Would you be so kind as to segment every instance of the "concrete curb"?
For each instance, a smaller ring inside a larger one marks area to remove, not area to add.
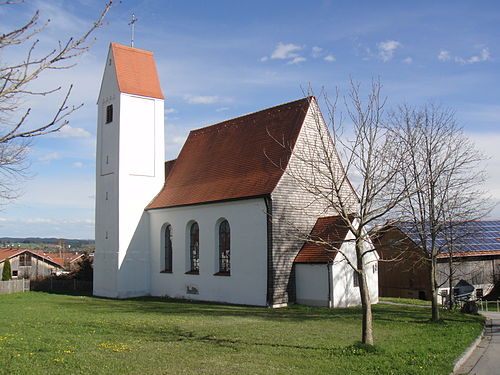
[[[491,326],[491,319],[487,318],[486,317],[485,324],[481,333],[480,334],[472,344],[455,360],[453,370],[451,374],[449,375],[457,375],[458,373],[458,369],[467,361],[479,344],[484,337],[485,336],[485,332],[488,326]]]

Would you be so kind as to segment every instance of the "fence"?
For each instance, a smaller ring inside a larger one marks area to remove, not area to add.
[[[3,294],[9,294],[27,291],[31,290],[30,289],[30,280],[26,279],[18,279],[20,280],[0,281],[0,295]]]
[[[0,294],[8,294],[29,291],[62,292],[60,293],[69,292],[92,292],[93,285],[92,281],[87,281],[72,279],[65,280],[51,279],[38,280],[18,279],[19,280],[0,281]]]
[[[493,311],[500,312],[500,300],[495,301],[477,300],[478,307],[480,311]]]
[[[91,292],[93,284],[92,281],[87,281],[72,279],[46,279],[42,280],[32,280],[30,290],[35,291],[60,292]]]

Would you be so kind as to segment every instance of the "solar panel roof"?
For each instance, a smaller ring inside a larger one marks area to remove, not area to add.
[[[439,233],[436,239],[436,243],[441,252],[446,252],[451,247],[453,252],[489,252],[500,251],[500,220],[485,220],[485,221],[451,222],[442,224],[442,229]],[[413,223],[405,222],[400,222],[396,226],[418,245],[420,245],[421,239],[418,230]],[[426,240],[429,244],[431,239],[429,231],[426,235]]]

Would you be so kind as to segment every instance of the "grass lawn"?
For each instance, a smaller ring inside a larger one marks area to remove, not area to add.
[[[431,306],[431,301],[422,300],[416,299],[405,298],[389,297],[380,297],[380,301],[385,301],[389,302],[407,304],[423,306]]]
[[[452,368],[452,363],[481,332],[483,318],[442,311],[443,323],[433,324],[428,322],[430,311],[426,309],[391,305],[374,305],[376,351],[367,351],[355,345],[360,336],[360,308],[332,310],[299,306],[274,310],[270,309],[181,302],[150,298],[123,300],[109,300],[83,296],[73,296],[30,292],[0,296],[0,374],[7,374],[444,374],[448,375]]]

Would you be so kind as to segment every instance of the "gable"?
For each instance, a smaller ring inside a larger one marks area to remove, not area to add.
[[[268,195],[273,191],[282,176],[290,158],[290,151],[295,144],[309,106],[311,98],[305,98],[200,129],[191,131],[177,159],[171,168],[162,190],[146,208],[153,209]]]

